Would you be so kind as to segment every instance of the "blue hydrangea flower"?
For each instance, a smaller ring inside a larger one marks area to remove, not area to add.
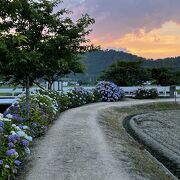
[[[18,166],[21,164],[21,161],[17,160],[15,160],[14,163],[17,167]]]
[[[4,127],[4,122],[0,121],[0,127]]]
[[[17,154],[17,153],[15,149],[9,149],[11,150],[7,150],[6,153],[7,156],[12,156]]]
[[[9,143],[8,144],[9,149],[10,148],[14,148],[16,146],[11,142]]]
[[[12,117],[12,119],[16,120],[21,123],[21,121],[22,123],[24,119],[18,114],[13,114]]]
[[[3,160],[0,160],[0,165],[4,164],[3,163]]]
[[[96,89],[100,96],[101,96],[101,100],[104,101],[111,102],[112,100],[112,102],[120,100],[124,95],[124,91],[116,85],[114,83],[106,81],[102,81],[100,82],[96,85]]]
[[[29,141],[25,139],[24,138],[21,142],[24,147],[28,147],[29,145]]]
[[[17,126],[21,129],[23,129],[23,125],[21,124],[20,124]]]
[[[8,137],[8,141],[13,143],[14,145],[20,138],[18,135],[14,134],[13,135],[9,135]]]

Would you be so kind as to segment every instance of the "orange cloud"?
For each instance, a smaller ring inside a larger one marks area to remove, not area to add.
[[[115,48],[124,48],[128,49],[131,53],[144,57],[149,58],[155,58],[153,59],[169,57],[180,56],[180,24],[177,24],[173,22],[167,22],[163,24],[161,28],[152,30],[148,32],[147,33],[144,29],[140,29],[137,33],[129,33],[120,38],[114,40],[114,39],[106,41],[103,41],[103,39],[99,39],[98,37],[94,37],[92,40],[93,43],[98,44],[102,46],[102,48],[114,47]]]

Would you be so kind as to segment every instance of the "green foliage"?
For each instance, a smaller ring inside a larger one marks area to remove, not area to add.
[[[179,85],[180,83],[180,71],[174,71],[173,69],[167,68],[146,68],[142,66],[142,62],[130,62],[120,61],[116,61],[115,63],[110,66],[107,70],[103,71],[101,77],[99,77],[103,80],[106,80],[111,81],[115,83],[120,86],[126,86],[143,85],[143,83],[147,81],[151,81],[153,84],[162,85],[160,86]]]
[[[130,62],[118,61],[113,64],[106,70],[102,73],[101,78],[103,80],[111,81],[120,86],[126,86],[141,85],[143,82],[148,80],[148,71],[144,68],[141,66],[142,62]]]
[[[172,69],[166,68],[155,68],[151,69],[151,76],[152,80],[154,80],[156,84],[163,86],[175,85],[179,85],[180,83],[180,71],[173,71]]]
[[[0,72],[4,77],[4,81],[16,85],[20,84],[26,88],[26,102],[28,107],[30,98],[29,95],[30,94],[29,89],[37,79],[42,78],[49,82],[49,89],[50,89],[54,81],[58,78],[70,73],[80,73],[84,71],[84,67],[80,61],[79,57],[79,53],[83,53],[87,51],[92,50],[95,46],[87,44],[90,42],[87,36],[92,31],[87,27],[95,22],[91,17],[85,13],[75,24],[68,16],[67,18],[68,12],[65,8],[54,13],[54,8],[62,1],[56,0],[55,1],[41,0],[37,1],[33,0],[22,0],[10,1],[4,0],[0,2],[0,44]],[[27,118],[29,118],[30,111],[27,108]]]
[[[5,114],[0,114],[0,180],[9,179],[13,179],[17,178],[17,173],[20,167],[20,163],[22,163],[26,155],[30,153],[29,145],[32,140],[32,137],[38,137],[44,135],[47,129],[49,124],[54,120],[58,112],[64,111],[64,110],[75,107],[80,106],[84,104],[95,102],[97,101],[96,96],[94,92],[90,92],[82,88],[77,88],[66,94],[61,94],[57,92],[51,91],[46,91],[40,90],[32,93],[29,100],[29,104],[26,103],[26,99],[24,95],[20,95],[18,99],[16,104],[11,105],[4,113]],[[26,115],[27,104],[30,114],[30,118],[27,120]],[[9,154],[8,155],[9,151],[13,152],[13,154]]]
[[[3,160],[3,164],[0,165],[0,180],[10,179],[14,179],[18,169],[19,169],[19,164],[18,166],[15,162],[17,159],[21,161],[23,159],[24,159],[26,153],[25,152],[24,148],[21,143],[22,141],[25,137],[29,137],[29,131],[27,130],[21,130],[21,134],[22,132],[24,135],[19,137],[14,145],[15,146],[10,148],[10,147],[7,135],[8,135],[13,132],[14,133],[20,132],[20,128],[7,119],[5,118],[1,118],[1,123],[4,122],[4,126],[3,129],[4,129],[3,133],[0,133],[0,160],[4,159]],[[7,155],[7,151],[11,149],[16,149],[16,153],[13,155]],[[13,146],[13,143],[12,144]]]
[[[28,120],[26,125],[27,125],[33,129],[35,133],[34,136],[40,136],[45,133],[46,130],[48,125],[53,121],[58,110],[58,105],[56,100],[55,97],[51,98],[51,97],[45,94],[48,94],[43,91],[41,91],[35,93],[30,96],[30,100],[28,108],[29,108],[30,116],[29,120]],[[19,99],[20,113],[19,111],[20,116],[26,119],[26,106],[25,96],[23,96]],[[35,123],[35,127],[34,125]]]
[[[72,105],[71,100],[68,96],[64,94],[60,94],[57,98],[57,101],[59,105],[59,111],[62,112],[68,109],[70,109],[68,108]]]

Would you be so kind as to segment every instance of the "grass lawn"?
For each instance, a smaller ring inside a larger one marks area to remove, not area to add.
[[[8,93],[0,92],[0,97],[5,96],[12,96],[12,93]],[[14,96],[17,96],[21,93],[14,93]]]
[[[155,111],[174,110],[180,110],[180,105],[173,103],[149,103],[151,104],[132,106],[133,107],[116,108],[112,108],[108,110],[104,111],[105,112],[101,114],[99,123],[102,127],[103,126],[107,141],[112,144],[112,146],[116,147],[116,151],[113,151],[115,157],[124,159],[124,165],[128,170],[127,163],[129,166],[129,170],[130,170],[137,175],[140,175],[140,177],[144,177],[144,179],[163,180],[173,180],[174,178],[160,168],[162,166],[144,149],[143,145],[140,144],[131,137],[126,131],[122,125],[124,118],[131,115],[138,114]],[[121,156],[119,156],[119,152],[121,152]]]

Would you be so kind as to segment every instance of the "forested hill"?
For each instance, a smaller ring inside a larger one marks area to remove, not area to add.
[[[86,54],[83,61],[87,66],[87,72],[86,77],[98,76],[100,72],[104,70],[110,65],[116,61],[118,60],[125,61],[143,61],[143,65],[147,67],[169,67],[177,69],[180,69],[180,56],[175,58],[171,58],[161,59],[155,61],[151,59],[147,59],[133,55],[132,54],[120,51],[110,50],[104,50],[106,51],[101,50],[99,51],[91,52]]]

